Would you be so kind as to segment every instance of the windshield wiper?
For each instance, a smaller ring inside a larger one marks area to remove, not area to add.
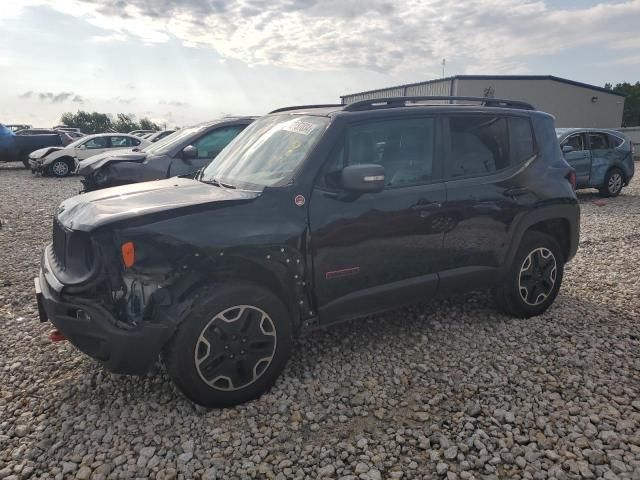
[[[230,189],[235,189],[238,188],[230,184],[223,183],[215,179],[204,180],[200,179],[201,182],[207,184],[213,185],[219,187]]]

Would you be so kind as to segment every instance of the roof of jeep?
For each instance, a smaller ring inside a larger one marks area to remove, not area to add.
[[[483,97],[453,96],[398,96],[400,97],[374,98],[347,104],[332,104],[295,106],[280,108],[269,113],[273,114],[290,113],[288,114],[327,116],[331,117],[343,114],[377,112],[391,110],[397,113],[410,109],[409,111],[417,109],[429,111],[430,113],[448,111],[457,111],[468,112],[468,111],[504,113],[507,108],[511,113],[538,112],[534,106],[524,101]]]
[[[415,109],[432,112],[455,111],[461,112],[476,111],[502,113],[508,112],[521,114],[526,113],[546,113],[535,110],[526,110],[515,108],[498,107],[469,104],[436,104],[428,105],[426,104],[416,105],[386,108],[388,107],[365,109],[354,111],[345,111],[345,105],[315,107],[311,106],[307,107],[295,108],[288,110],[274,112],[270,113],[274,115],[282,114],[305,115],[333,117],[338,115],[347,114],[354,114],[368,112],[375,112],[392,110],[395,112],[402,112],[415,111]]]

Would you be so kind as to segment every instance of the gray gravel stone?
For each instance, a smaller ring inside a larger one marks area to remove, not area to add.
[[[51,216],[59,202],[79,190],[78,179],[31,178],[29,172],[0,164],[0,322],[4,327],[0,349],[0,480],[85,478],[102,479],[288,479],[343,478],[347,480],[386,478],[516,479],[526,480],[594,478],[640,480],[640,393],[637,380],[640,350],[637,321],[640,316],[640,190],[635,181],[620,196],[597,206],[592,191],[581,192],[581,244],[576,258],[567,265],[563,286],[553,307],[543,315],[524,321],[497,314],[485,292],[406,308],[347,323],[330,330],[312,332],[297,341],[290,363],[271,391],[255,401],[232,409],[208,411],[192,405],[170,384],[161,362],[145,378],[114,376],[65,342],[51,343],[46,336],[53,326],[39,323],[32,289],[41,251],[51,238]]]

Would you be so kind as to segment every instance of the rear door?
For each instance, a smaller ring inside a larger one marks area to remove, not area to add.
[[[312,193],[309,209],[316,298],[322,324],[428,298],[436,292],[442,252],[443,230],[439,214],[446,195],[441,176],[441,150],[438,132],[441,128],[439,119],[431,117],[404,118],[373,120],[350,125],[322,170]],[[382,192],[362,195],[356,198],[342,195],[340,178],[342,170],[346,165],[380,163],[385,169],[385,187]]]
[[[503,264],[509,244],[511,227],[518,215],[527,210],[538,198],[527,189],[520,174],[524,163],[534,158],[536,150],[532,127],[529,117],[509,116],[486,112],[482,113],[451,115],[448,120],[445,174],[447,199],[442,212],[448,226],[444,238],[445,265],[440,275],[441,290],[448,292],[488,286],[495,277],[490,274]]]
[[[574,150],[563,154],[565,159],[576,171],[576,178],[578,187],[590,186],[591,166],[592,160],[586,133],[580,132],[568,136],[561,144],[561,149],[566,145],[570,145]]]
[[[181,158],[181,152],[172,160],[168,176],[169,177],[188,174],[194,172],[207,165],[227,146],[247,125],[233,125],[218,128],[209,131],[190,144],[198,149],[197,158]]]
[[[624,155],[622,151],[615,148],[615,144],[610,141],[610,137],[608,133],[600,131],[588,131],[587,138],[591,156],[591,175],[590,182],[591,186],[599,186],[603,184],[607,173],[612,167],[617,166],[622,162]]]

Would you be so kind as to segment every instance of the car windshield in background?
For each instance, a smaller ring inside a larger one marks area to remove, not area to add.
[[[207,128],[206,126],[193,126],[195,127],[184,128],[177,131],[172,134],[165,137],[157,142],[150,145],[144,148],[143,151],[147,153],[151,153],[157,155],[161,155],[169,153],[177,144],[197,134]]]
[[[261,118],[252,124],[220,153],[204,171],[201,178],[202,181],[215,181],[223,184],[251,190],[261,190],[265,187],[286,185],[292,180],[293,174],[317,142],[329,123],[329,118],[314,116],[275,115]]]

